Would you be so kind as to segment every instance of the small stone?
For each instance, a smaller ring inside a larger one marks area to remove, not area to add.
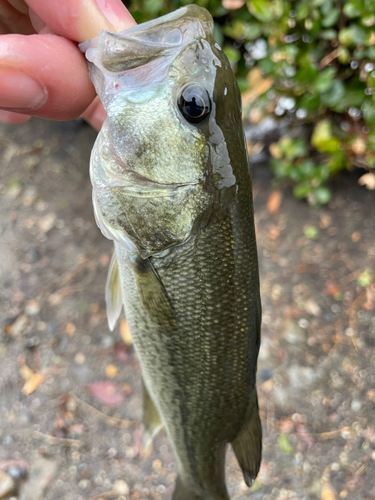
[[[25,189],[23,196],[22,201],[25,206],[30,206],[33,204],[37,197],[37,191],[35,187],[34,186],[30,186]]]
[[[351,409],[354,411],[359,411],[361,409],[362,405],[362,403],[358,400],[353,400],[351,404]]]
[[[318,316],[321,314],[321,310],[318,304],[312,299],[309,299],[305,302],[304,307],[305,311],[309,314],[316,316]]]
[[[84,479],[84,480],[79,481],[78,486],[81,489],[86,489],[88,487],[89,483],[89,481]]]
[[[27,315],[21,314],[12,325],[11,328],[11,334],[15,336],[19,335],[19,334],[23,333],[24,330],[28,321]]]
[[[113,447],[109,449],[108,448],[107,455],[109,458],[113,458],[117,456],[118,452],[116,448]]]
[[[75,356],[74,360],[76,364],[80,365],[84,364],[86,359],[85,360],[85,355],[82,353],[77,353]]]
[[[50,213],[40,218],[38,222],[38,226],[39,228],[44,234],[48,232],[52,229],[55,224],[57,218],[55,213]]]
[[[298,326],[299,326],[304,329],[307,329],[309,326],[309,321],[307,319],[303,318],[298,321]]]
[[[25,467],[12,465],[7,469],[7,473],[14,479],[18,479],[25,476],[27,474],[27,470]]]
[[[130,491],[128,484],[123,480],[118,480],[114,483],[113,488],[113,490],[116,491],[117,494],[124,495],[128,495]]]
[[[25,310],[26,314],[30,316],[37,315],[40,311],[40,305],[38,300],[35,299],[31,299],[26,305]]]

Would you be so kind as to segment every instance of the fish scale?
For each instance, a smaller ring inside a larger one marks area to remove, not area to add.
[[[118,34],[101,33],[96,40],[84,44],[92,80],[107,112],[107,117],[93,150],[90,171],[96,220],[104,235],[115,241],[115,247],[106,294],[109,324],[113,329],[123,304],[142,372],[144,395],[144,442],[149,442],[162,425],[166,429],[177,461],[178,473],[173,500],[229,500],[225,479],[225,451],[229,442],[241,466],[246,484],[251,485],[259,469],[261,454],[261,432],[255,383],[261,315],[257,256],[249,168],[241,120],[240,94],[228,60],[212,38],[213,20],[207,11],[193,4],[173,13]]]

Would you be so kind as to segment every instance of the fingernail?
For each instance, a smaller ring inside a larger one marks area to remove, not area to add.
[[[47,99],[47,92],[43,89],[41,85],[25,73],[23,71],[12,68],[0,68],[0,107],[3,108],[29,110],[34,110],[39,108],[44,104]]]
[[[113,25],[116,31],[121,31],[130,28],[136,24],[133,18],[120,0],[95,0],[98,7],[105,16],[109,22]]]

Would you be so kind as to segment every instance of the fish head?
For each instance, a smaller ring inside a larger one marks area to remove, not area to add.
[[[218,191],[234,186],[236,181],[222,127],[217,120],[219,110],[226,127],[241,127],[239,91],[228,61],[213,37],[213,21],[211,15],[201,7],[190,5],[163,17],[118,33],[101,32],[97,38],[81,45],[89,62],[90,76],[108,114],[98,138],[91,157],[91,174],[95,212],[98,224],[106,236],[140,252],[144,258],[186,242],[206,220]]]

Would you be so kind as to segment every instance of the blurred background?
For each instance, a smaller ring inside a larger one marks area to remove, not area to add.
[[[240,0],[199,2],[215,15],[215,36],[225,50],[238,77],[243,96],[244,120],[251,158],[263,306],[262,344],[259,358],[258,387],[264,436],[263,463],[256,483],[249,492],[232,453],[228,452],[227,477],[229,491],[233,500],[373,500],[375,496],[375,255],[374,204],[372,83],[374,79],[375,21],[373,2],[355,2],[254,0],[247,5]],[[172,494],[176,471],[168,440],[161,432],[149,454],[141,450],[141,396],[139,366],[124,317],[112,334],[106,324],[104,287],[113,245],[97,230],[93,216],[88,171],[89,155],[97,133],[80,120],[60,124],[34,119],[24,125],[0,125],[0,402],[0,497],[22,500],[168,500]],[[178,7],[184,3],[151,0],[127,4],[139,23]]]

